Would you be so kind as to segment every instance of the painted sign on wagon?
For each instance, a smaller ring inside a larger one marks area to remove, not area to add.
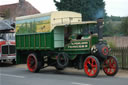
[[[50,30],[50,16],[44,16],[42,17],[30,18],[18,20],[16,22],[16,33],[18,34],[20,34],[23,33],[21,34],[25,33],[23,34],[28,33],[36,33],[45,32],[49,32]]]
[[[66,45],[65,50],[77,50],[75,49],[80,50],[84,49],[82,50],[89,49],[89,41],[84,41],[76,40],[74,41],[73,41],[70,43]]]

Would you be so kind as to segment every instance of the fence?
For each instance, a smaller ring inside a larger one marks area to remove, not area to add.
[[[112,50],[110,54],[117,57],[119,63],[119,67],[123,69],[128,69],[128,47],[120,47],[116,48],[112,48]]]
[[[115,36],[113,37],[104,37],[105,40],[107,40],[107,42],[111,42],[115,47],[128,47],[128,36],[121,36],[119,37]]]

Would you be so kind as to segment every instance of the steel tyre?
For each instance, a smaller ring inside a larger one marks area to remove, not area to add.
[[[99,74],[100,68],[100,63],[98,59],[94,56],[89,56],[85,59],[84,64],[84,70],[85,74],[89,77],[95,77]]]
[[[41,67],[41,63],[37,58],[36,54],[35,54],[31,53],[33,54],[28,55],[27,61],[27,65],[28,69],[30,72],[34,72],[35,73],[40,71]]]
[[[111,76],[115,76],[117,73],[119,68],[118,67],[118,62],[116,57],[114,56],[108,56],[108,58],[104,61],[103,66],[103,70],[106,75]]]
[[[57,67],[62,68],[68,67],[67,66],[69,62],[69,59],[67,54],[63,53],[59,53],[56,58],[57,58]]]

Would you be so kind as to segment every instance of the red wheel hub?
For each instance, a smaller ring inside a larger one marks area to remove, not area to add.
[[[91,57],[90,57],[86,59],[84,63],[84,69],[87,75],[90,76],[94,76],[97,72],[97,64],[95,59]]]
[[[109,57],[106,61],[104,61],[103,69],[105,73],[109,75],[113,75],[116,71],[116,67],[117,65],[116,61],[113,57]]]
[[[108,55],[109,49],[108,51],[108,46],[107,48],[106,46],[102,48],[102,51],[103,55]]]
[[[36,68],[37,63],[34,55],[29,55],[27,61],[27,66],[29,70],[29,71],[34,72]]]

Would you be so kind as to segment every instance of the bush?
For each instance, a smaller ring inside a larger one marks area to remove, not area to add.
[[[110,47],[111,48],[115,48],[117,46],[112,42],[108,42],[108,44]]]
[[[128,34],[128,17],[126,17],[123,19],[122,20],[121,26],[122,30],[121,30],[123,34],[127,36]]]

